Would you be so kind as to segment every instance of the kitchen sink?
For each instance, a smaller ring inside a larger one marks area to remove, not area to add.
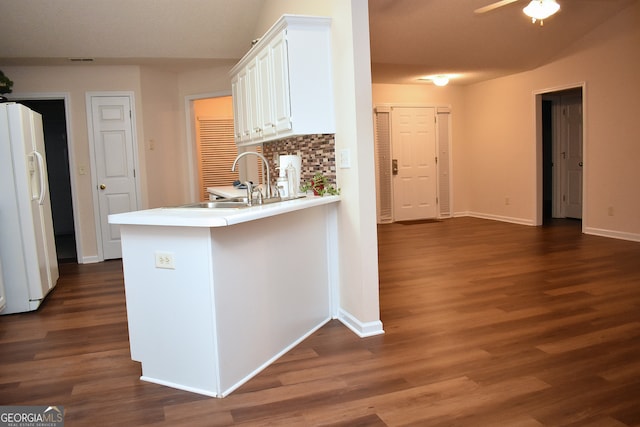
[[[183,208],[195,208],[216,209],[220,209],[227,208],[234,209],[241,208],[249,206],[246,201],[234,200],[222,200],[218,201],[208,201],[191,204],[180,206]]]
[[[247,197],[235,197],[233,198],[228,198],[199,202],[180,206],[180,208],[191,208],[214,209],[238,209],[252,206],[247,203]],[[304,198],[306,195],[300,195],[290,199],[284,199],[276,198],[264,199],[263,205],[300,198]],[[254,201],[253,206],[261,206]]]

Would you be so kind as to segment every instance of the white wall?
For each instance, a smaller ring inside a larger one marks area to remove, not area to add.
[[[346,148],[350,151],[352,162],[351,169],[337,169],[337,181],[342,193],[338,218],[339,239],[341,318],[359,333],[364,335],[382,332],[379,314],[375,183],[371,85],[368,16],[368,4],[366,0],[267,0],[263,7],[257,28],[256,38],[260,36],[283,14],[296,14],[328,16],[332,17],[332,52],[334,75],[334,89],[336,120],[336,152]]]
[[[470,211],[534,220],[536,200],[536,149],[534,93],[585,82],[584,186],[585,192],[583,227],[586,232],[640,240],[640,199],[637,187],[640,177],[637,161],[640,157],[640,146],[637,136],[640,132],[640,82],[637,77],[640,73],[640,1],[595,29],[556,61],[532,71],[470,86],[467,93],[469,110],[474,112],[465,123],[469,137],[464,149],[472,160],[469,200]],[[504,206],[505,196],[511,197],[512,205]],[[607,215],[610,205],[614,211],[614,216]]]
[[[185,173],[181,173],[186,165],[186,153],[179,143],[181,136],[179,132],[180,127],[177,119],[179,110],[178,85],[178,78],[176,74],[149,67],[142,67],[140,80],[142,101],[143,105],[142,116],[144,140],[138,140],[140,150],[144,150],[146,171],[148,204],[148,208],[177,205],[183,203]]]

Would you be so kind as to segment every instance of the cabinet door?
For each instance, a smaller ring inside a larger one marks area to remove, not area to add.
[[[240,115],[241,135],[240,140],[243,142],[249,142],[251,137],[250,125],[251,127],[249,105],[248,106],[249,98],[249,81],[246,68],[238,73],[238,85],[239,95],[238,97],[240,101],[241,111]]]
[[[289,80],[289,75],[288,52],[286,36],[286,30],[284,30],[274,39],[270,46],[273,68],[273,96],[274,118],[277,132],[286,131],[292,129],[291,106]]]
[[[260,119],[259,123],[262,130],[262,136],[267,137],[276,133],[275,120],[275,115],[273,105],[273,67],[272,62],[271,49],[267,48],[259,52],[256,58],[258,91],[257,92],[259,97]]]
[[[242,100],[239,76],[235,75],[231,82],[232,88],[233,111],[234,119],[234,138],[236,142],[240,142],[242,139],[243,131],[243,127],[244,105]]]
[[[249,124],[248,128],[250,132],[250,141],[261,139],[262,135],[262,129],[261,124],[262,120],[260,96],[259,91],[259,77],[257,67],[257,62],[254,60],[247,65],[247,105]]]

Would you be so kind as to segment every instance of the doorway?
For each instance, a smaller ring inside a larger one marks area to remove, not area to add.
[[[419,106],[385,105],[375,105],[374,134],[376,181],[376,199],[377,220],[379,224],[391,222],[438,219],[452,216],[452,200],[451,189],[452,169],[450,152],[451,148],[451,108],[447,106]]]
[[[77,262],[78,255],[74,217],[69,155],[67,121],[64,99],[30,99],[18,101],[42,115],[48,180],[52,211],[56,250],[58,262]]]
[[[541,95],[541,107],[539,111],[542,124],[541,132],[542,144],[542,224],[547,224],[554,219],[561,218],[567,218],[581,220],[583,208],[583,103],[583,89],[579,87],[545,93]]]
[[[199,200],[207,200],[209,196],[207,191],[208,187],[230,186],[239,176],[237,171],[233,172],[231,166],[238,153],[234,138],[234,121],[232,100],[231,95],[211,98],[193,100],[195,139],[195,147],[198,181],[198,194]]]
[[[190,200],[203,200],[209,197],[205,189],[210,186],[219,187],[227,187],[232,186],[235,180],[245,181],[262,182],[262,169],[256,156],[243,157],[239,162],[237,172],[231,173],[231,167],[238,154],[245,151],[262,152],[262,144],[238,148],[233,137],[233,130],[222,138],[219,131],[225,134],[224,128],[234,123],[231,92],[214,93],[188,96],[185,100],[185,105],[187,125],[186,129],[188,145],[190,196]],[[207,138],[215,136],[208,144],[202,144],[202,131],[208,134]]]

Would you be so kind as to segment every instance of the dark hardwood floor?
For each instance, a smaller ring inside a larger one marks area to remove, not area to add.
[[[334,320],[225,399],[215,399],[139,381],[140,365],[130,360],[121,262],[115,261],[88,265],[62,264],[59,284],[38,312],[0,317],[0,405],[63,405],[67,426],[226,426],[230,425],[343,426],[640,426],[640,243],[581,235],[579,222],[563,221],[536,228],[470,218],[456,218],[441,222],[379,225],[380,297],[384,335],[361,339]]]

